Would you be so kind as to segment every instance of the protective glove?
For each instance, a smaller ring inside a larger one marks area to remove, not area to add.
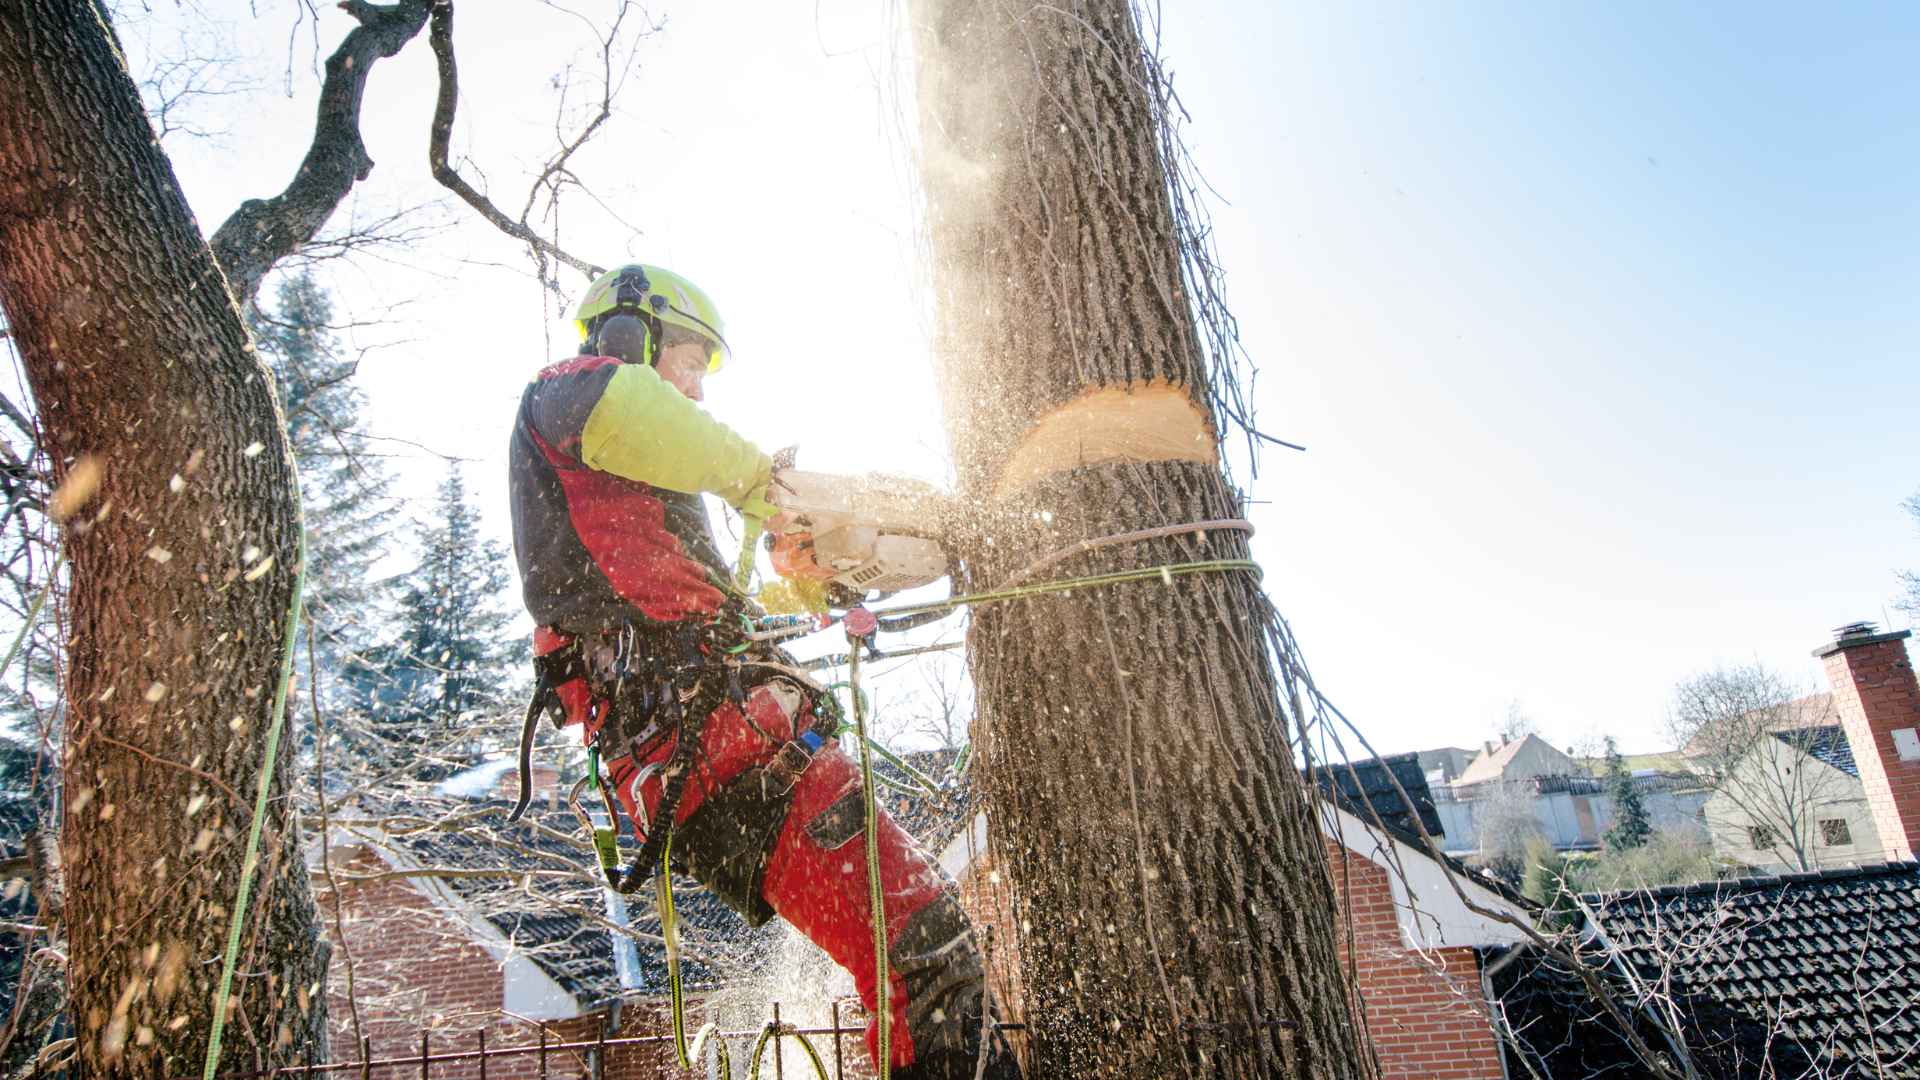
[[[828,583],[820,580],[778,578],[763,585],[757,598],[768,614],[820,614],[828,609]]]
[[[767,478],[748,492],[735,507],[745,516],[766,522],[780,512],[781,508],[770,500],[774,489],[787,489],[780,477],[782,472],[793,467],[797,456],[797,446],[790,446],[777,451],[771,458]]]

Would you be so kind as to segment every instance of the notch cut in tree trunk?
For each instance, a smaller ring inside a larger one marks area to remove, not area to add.
[[[1213,465],[1219,462],[1218,441],[1209,419],[1183,388],[1162,383],[1151,383],[1141,386],[1099,386],[1057,407],[1035,420],[1013,449],[993,488],[997,502],[1043,477],[1074,468],[1113,463],[1170,461],[1190,461]]]

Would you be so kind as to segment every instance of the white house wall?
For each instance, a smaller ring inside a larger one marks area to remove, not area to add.
[[[1818,770],[1820,778],[1809,781],[1807,790],[1817,797],[1817,805],[1811,812],[1810,860],[1816,869],[1881,862],[1886,856],[1860,779],[1809,756],[1800,755],[1805,768]],[[1799,866],[1786,862],[1780,850],[1761,850],[1753,848],[1748,830],[1755,820],[1733,800],[1719,791],[1706,801],[1704,811],[1715,852],[1747,865],[1770,871],[1797,870]],[[1818,822],[1826,818],[1846,820],[1852,843],[1844,845],[1823,844]],[[1771,739],[1766,743],[1771,753],[1798,754],[1779,739]]]
[[[1387,870],[1402,941],[1411,950],[1519,944],[1529,939],[1522,929],[1485,912],[1504,914],[1529,927],[1532,923],[1525,910],[1472,878],[1449,874],[1448,867],[1424,853],[1368,826],[1355,816],[1335,808],[1331,824],[1323,817],[1322,830],[1352,851]],[[1462,891],[1474,906],[1461,898]]]

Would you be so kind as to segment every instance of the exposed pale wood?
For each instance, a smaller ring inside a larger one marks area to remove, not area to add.
[[[1134,386],[1096,388],[1046,413],[1022,436],[995,483],[994,496],[1001,499],[1047,475],[1089,465],[1170,461],[1187,461],[1218,464],[1218,443],[1210,422],[1185,389],[1160,382]]]

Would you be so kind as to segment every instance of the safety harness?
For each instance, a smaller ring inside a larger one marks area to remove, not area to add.
[[[546,627],[536,634],[535,687],[522,727],[518,757],[520,791],[508,821],[517,821],[531,803],[531,757],[540,718],[547,715],[556,728],[577,722],[584,724],[589,750],[589,783],[601,790],[610,826],[592,826],[606,883],[624,894],[637,890],[660,862],[676,825],[678,809],[695,768],[707,717],[730,701],[757,730],[748,710],[748,691],[780,677],[807,696],[809,724],[791,737],[758,731],[776,750],[772,759],[729,782],[728,791],[758,788],[761,795],[784,795],[841,726],[839,703],[769,645],[752,639],[759,628],[734,609],[712,623],[668,628],[627,625],[598,641],[565,635]],[[662,794],[648,820],[634,822],[642,847],[623,872],[605,853],[618,847],[619,813],[612,792],[632,775],[629,770],[640,770],[635,786],[659,773]],[[710,859],[689,852],[717,876],[738,882],[736,905],[757,922],[763,921],[752,888],[763,872],[764,852],[747,852],[748,860]],[[670,737],[674,746],[662,762],[641,766]],[[764,831],[767,823],[733,822],[734,828]],[[609,762],[609,777],[600,776],[601,760]],[[716,806],[727,802],[724,792],[714,795]]]

